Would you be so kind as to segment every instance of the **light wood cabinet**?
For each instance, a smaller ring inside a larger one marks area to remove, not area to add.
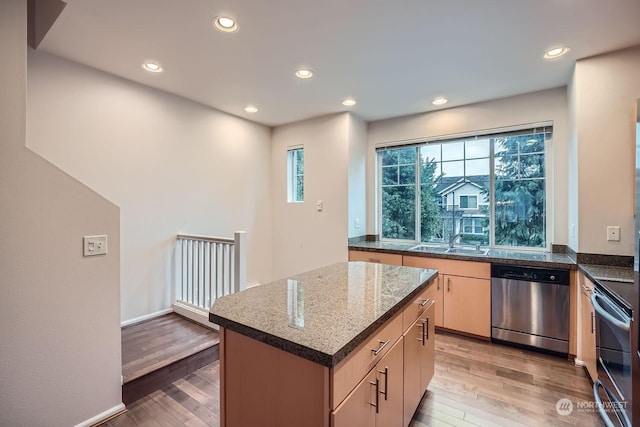
[[[435,305],[433,300],[423,313],[405,333],[403,337],[404,351],[404,396],[403,425],[408,426],[434,373],[435,341],[435,326],[433,320]]]
[[[403,256],[403,265],[407,266],[436,269],[440,272],[436,281],[435,314],[435,326],[489,338],[491,331],[490,327],[491,303],[490,264],[480,262],[409,256]]]
[[[350,250],[349,253],[349,261],[360,261],[393,265],[403,265],[403,256],[398,254],[383,253],[379,252],[360,251]]]
[[[594,287],[593,283],[582,274],[580,274],[580,293],[581,291],[580,304],[581,334],[580,356],[592,381],[597,380],[596,349],[595,324],[595,312],[591,303],[590,298]]]
[[[402,340],[398,340],[388,352],[338,407],[332,414],[332,427],[401,427],[403,422],[403,394],[404,386],[403,369],[404,365]]]

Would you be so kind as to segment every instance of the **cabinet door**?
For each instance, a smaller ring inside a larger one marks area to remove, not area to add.
[[[593,382],[597,379],[596,352],[595,325],[595,313],[590,301],[590,294],[593,291],[584,285],[581,291],[581,334],[582,338],[581,357]]]
[[[433,319],[435,326],[442,327],[444,326],[444,320],[443,316],[444,310],[444,287],[443,285],[446,277],[442,274],[438,274],[436,281],[435,298],[434,296],[435,303]]]
[[[421,367],[422,345],[422,318],[418,318],[410,328],[406,332],[403,337],[404,355],[404,419],[403,424],[405,427],[409,425],[422,396],[421,385]]]
[[[444,327],[485,337],[490,337],[490,317],[491,313],[490,298],[490,280],[445,275],[443,284],[444,292]]]
[[[332,427],[375,427],[375,420],[376,410],[375,405],[376,393],[376,389],[380,387],[378,382],[378,386],[376,387],[377,371],[374,369],[366,376],[343,402],[338,407],[332,414]]]
[[[403,419],[403,340],[398,340],[390,351],[380,360],[375,369],[379,385],[378,390],[378,409],[375,423],[376,427],[402,427]]]
[[[431,304],[422,316],[420,320],[423,325],[424,338],[420,343],[420,399],[425,391],[434,374],[435,348],[435,327],[433,319],[436,307],[435,304]]]

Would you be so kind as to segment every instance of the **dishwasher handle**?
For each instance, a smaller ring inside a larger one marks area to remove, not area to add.
[[[597,314],[617,328],[627,332],[630,330],[631,323],[631,319],[625,316],[621,319],[616,317],[612,314],[604,307],[598,302],[598,299],[602,299],[604,298],[595,291],[590,298],[591,303],[596,313]]]

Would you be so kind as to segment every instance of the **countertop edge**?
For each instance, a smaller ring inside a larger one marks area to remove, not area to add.
[[[480,255],[476,256],[472,255],[450,254],[438,252],[426,252],[397,249],[379,248],[355,245],[348,245],[348,250],[379,253],[385,253],[409,256],[467,261],[520,265],[538,267],[561,268],[572,270],[578,270],[578,265],[573,259],[569,263],[541,260],[530,260],[515,258],[511,258],[497,257],[489,255]]]
[[[345,358],[363,342],[373,334],[376,330],[402,310],[407,304],[410,301],[432,283],[437,274],[433,272],[430,276],[408,293],[392,307],[379,317],[341,348],[333,355],[299,344],[278,336],[264,332],[213,313],[209,312],[209,321],[223,327],[271,346],[327,367],[332,368]]]

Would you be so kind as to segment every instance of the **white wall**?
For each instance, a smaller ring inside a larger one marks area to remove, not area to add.
[[[269,128],[214,110],[205,106],[46,54],[35,52],[29,55],[28,74],[28,146],[44,157],[121,207],[122,293],[122,321],[128,320],[169,308],[173,301],[173,253],[176,234],[183,233],[232,237],[234,231],[245,230],[248,234],[247,283],[268,282],[271,278],[271,196],[269,178],[270,174],[271,132]]]
[[[333,263],[347,260],[348,218],[349,207],[348,202],[349,132],[350,115],[346,113],[326,116],[273,128],[272,142],[273,244],[273,277],[276,279]],[[287,203],[287,149],[299,145],[304,146],[304,203]],[[317,200],[322,200],[324,209],[320,212],[315,209]]]
[[[553,214],[552,244],[567,244],[567,196],[568,178],[567,174],[569,129],[568,125],[566,89],[563,87],[454,108],[372,122],[368,126],[367,205],[367,234],[378,234],[375,183],[375,148],[377,144],[434,138],[471,132],[481,132],[485,130],[549,121],[553,122],[554,129],[552,153],[553,157],[553,166],[549,176],[553,181],[553,196],[548,207]]]
[[[26,0],[2,0],[0,4],[0,51],[3,57],[0,72],[0,264],[0,426],[73,426],[104,412],[121,408],[121,363],[119,301],[119,213],[118,208],[32,152],[25,147],[26,103]],[[82,235],[108,234],[110,247],[108,256],[82,257]]]
[[[633,48],[581,60],[576,63],[575,74],[575,93],[572,100],[575,108],[578,157],[578,176],[579,252],[624,255],[633,255],[634,239],[635,131],[637,101],[640,96],[640,46]],[[610,242],[606,241],[606,228],[609,224],[621,226],[621,242]]]
[[[367,216],[366,209],[366,190],[367,184],[366,177],[367,141],[367,129],[366,122],[351,114],[349,116],[349,132],[348,173],[348,237],[358,237],[366,235],[366,220]],[[359,226],[356,226],[355,220],[359,221]]]

